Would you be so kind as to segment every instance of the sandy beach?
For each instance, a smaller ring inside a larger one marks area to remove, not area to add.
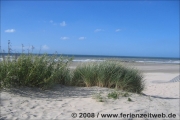
[[[135,67],[143,72],[146,84],[146,88],[140,96],[140,94],[130,93],[129,97],[123,97],[121,96],[117,99],[108,99],[107,96],[108,93],[114,91],[113,89],[104,88],[96,87],[75,87],[69,86],[57,85],[50,90],[43,91],[36,88],[31,88],[25,87],[17,89],[5,89],[1,90],[1,98],[0,105],[1,109],[0,118],[1,120],[8,119],[72,119],[84,119],[86,116],[86,119],[129,119],[124,115],[131,114],[147,115],[150,114],[163,114],[167,116],[165,117],[153,118],[153,116],[144,118],[146,117],[136,118],[137,119],[180,119],[180,107],[179,109],[180,101],[180,95],[179,91],[180,87],[180,83],[178,79],[171,81],[174,78],[179,75],[179,64],[164,64],[142,63],[123,63],[128,66]],[[102,95],[104,102],[98,102],[93,96],[99,93]],[[112,117],[102,116],[105,114],[118,114],[118,117]],[[75,68],[75,65],[72,65],[71,68]],[[128,98],[129,98],[133,101],[128,101]],[[132,119],[136,119],[134,118],[131,116]]]

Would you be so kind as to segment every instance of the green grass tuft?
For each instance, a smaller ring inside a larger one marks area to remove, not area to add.
[[[102,96],[100,93],[97,93],[93,95],[93,98],[96,99],[97,102],[105,102],[105,98],[103,97]]]
[[[96,62],[85,64],[83,64],[77,67],[74,71],[73,77],[72,80],[72,84],[78,86],[84,86],[88,87],[95,86],[113,88],[119,89],[129,92],[141,93],[145,86],[142,74],[137,70],[132,68],[128,68],[124,66],[123,66],[117,62],[107,61],[103,62]]]
[[[108,98],[118,99],[119,95],[118,93],[114,91],[115,92],[112,92],[108,94]]]
[[[124,97],[129,97],[130,95],[130,94],[126,92],[121,94],[123,98]]]
[[[128,98],[128,101],[131,102],[133,100],[130,98]]]
[[[67,67],[68,62],[69,61],[65,62],[65,58],[62,57],[58,58],[55,56],[51,56],[43,55],[41,56],[28,54],[30,55],[28,55],[23,54],[16,59],[12,61],[9,60],[11,59],[5,59],[1,62],[0,63],[0,83],[2,88],[5,87],[16,87],[21,86],[36,87],[44,89],[52,87],[53,85],[57,83],[64,84],[68,84],[71,78],[70,77],[69,69]],[[55,62],[55,57],[58,60],[56,61]]]

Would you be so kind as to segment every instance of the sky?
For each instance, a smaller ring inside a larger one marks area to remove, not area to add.
[[[21,53],[23,49],[26,54],[28,50],[34,53],[47,53],[51,54],[57,52],[59,54],[89,55],[127,56],[157,57],[179,57],[179,27],[180,29],[179,20],[179,6],[180,2],[177,0],[171,1],[154,1],[143,0],[139,1],[1,1],[1,51],[3,50],[7,53],[8,43],[9,39],[11,43],[11,48],[13,53],[17,52]],[[34,48],[32,51],[32,45]]]

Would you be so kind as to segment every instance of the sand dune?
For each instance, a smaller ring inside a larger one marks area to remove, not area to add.
[[[142,95],[130,93],[130,97],[132,101],[128,101],[128,97],[124,97],[120,96],[117,100],[107,98],[107,93],[114,91],[113,89],[104,88],[96,87],[75,87],[69,86],[57,85],[52,89],[43,91],[36,88],[31,88],[25,87],[18,89],[5,89],[1,91],[1,101],[0,105],[1,109],[1,115],[0,119],[84,119],[79,117],[81,113],[94,113],[94,119],[105,119],[100,115],[105,114],[118,114],[119,118],[110,117],[113,119],[120,119],[120,113],[127,114],[131,113],[136,114],[149,114],[147,113],[156,114],[176,114],[175,120],[180,118],[179,107],[179,99],[180,101],[179,92],[179,87],[180,83],[179,81],[173,82],[163,83],[170,80],[179,75],[178,71],[173,73],[153,72],[148,72],[144,73],[145,78],[146,82],[146,89],[144,90]],[[96,102],[98,101],[92,97],[98,93],[102,95],[104,102]],[[77,117],[75,118],[72,117],[72,113],[77,113]],[[107,120],[111,118],[106,117]],[[145,117],[140,119],[146,119]],[[152,118],[146,118],[149,119],[154,119]],[[165,119],[163,118],[157,118],[160,119]]]

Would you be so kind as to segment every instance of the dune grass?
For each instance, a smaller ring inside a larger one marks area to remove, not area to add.
[[[86,63],[79,66],[74,70],[70,71],[68,67],[68,63],[73,60],[71,58],[63,57],[59,57],[55,55],[51,56],[47,56],[46,54],[42,55],[34,55],[28,51],[28,55],[23,53],[23,43],[22,46],[22,52],[19,57],[15,56],[10,56],[11,50],[11,44],[9,39],[8,44],[8,57],[2,56],[3,60],[0,63],[0,88],[25,86],[30,87],[36,87],[44,89],[51,88],[53,85],[58,84],[76,86],[81,86],[88,87],[95,86],[113,88],[123,90],[128,92],[132,92],[141,93],[145,86],[142,74],[138,70],[131,68],[126,67],[122,65],[115,61],[94,62],[90,63]],[[109,95],[114,97],[115,94]],[[34,48],[32,45],[32,52]]]
[[[62,57],[57,58],[57,56],[53,56],[41,55],[43,56],[28,54],[29,55],[22,54],[18,59],[14,59],[13,61],[8,57],[1,62],[0,63],[0,82],[1,88],[4,87],[16,87],[21,86],[36,87],[44,89],[46,89],[53,86],[53,85],[57,83],[64,84],[69,84],[67,83],[71,80],[69,70],[67,67],[69,60],[66,59]],[[56,57],[56,62],[55,60]]]
[[[79,86],[88,87],[95,86],[113,88],[123,90],[128,92],[132,92],[141,93],[145,86],[142,74],[138,70],[131,68],[126,67],[118,63],[113,61],[95,62],[83,64],[79,66],[71,73],[68,66],[70,59],[62,57],[57,58],[57,56],[37,55],[28,54],[23,54],[17,59],[12,60],[8,57],[1,62],[0,63],[0,83],[1,87],[16,87],[21,86],[36,87],[44,89],[50,88],[55,84],[69,85],[74,86]]]
[[[23,54],[17,58],[12,60],[9,56],[0,63],[0,88],[7,87],[16,87],[21,86],[36,87],[40,88],[45,89],[49,88],[56,84],[87,87],[96,86],[102,87],[113,88],[123,90],[129,92],[141,93],[145,86],[142,74],[138,70],[133,68],[129,68],[122,65],[118,62],[112,61],[97,62],[87,63],[77,66],[75,70],[71,72],[68,67],[68,63],[71,61],[69,58],[53,56],[47,56],[46,54],[42,55]]]
[[[119,89],[130,92],[141,93],[145,86],[142,74],[136,69],[123,66],[117,62],[107,61],[103,62],[96,62],[85,64],[83,64],[79,66],[75,69],[74,74],[72,80],[72,84],[78,86],[87,86],[85,87],[96,86],[103,87],[114,88]]]

